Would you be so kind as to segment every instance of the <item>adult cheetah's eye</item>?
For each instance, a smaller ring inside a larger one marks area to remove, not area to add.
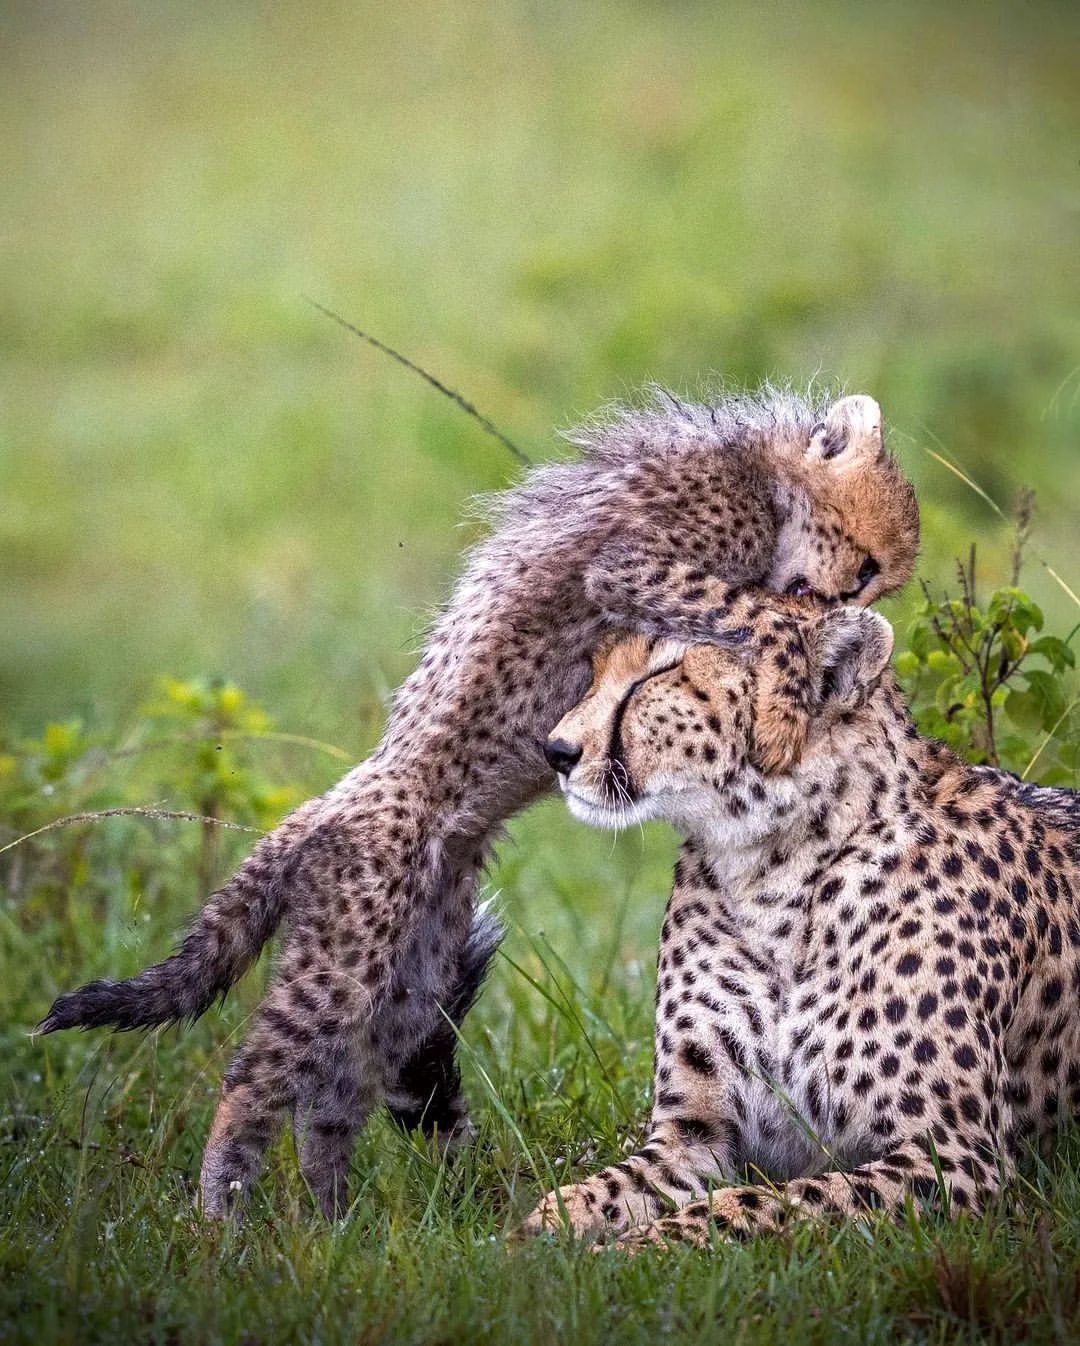
[[[785,595],[800,597],[808,597],[813,594],[813,590],[805,576],[797,576],[789,582],[784,591]]]
[[[868,556],[861,565],[857,578],[860,590],[866,587],[881,571],[881,566],[873,557]]]

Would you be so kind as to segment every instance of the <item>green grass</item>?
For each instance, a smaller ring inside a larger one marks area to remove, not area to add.
[[[223,1011],[186,1032],[139,1038],[62,1038],[29,1045],[9,1023],[5,1045],[12,1076],[4,1120],[3,1240],[0,1244],[0,1340],[36,1342],[384,1342],[715,1341],[718,1335],[742,1342],[1070,1341],[1080,1307],[1080,1136],[1068,1134],[1048,1166],[1033,1161],[1005,1208],[962,1224],[824,1226],[709,1253],[684,1250],[627,1264],[553,1240],[517,1250],[503,1235],[553,1180],[587,1172],[617,1156],[646,1113],[651,1021],[650,965],[672,847],[662,833],[611,840],[584,834],[570,847],[560,809],[550,803],[523,820],[499,870],[512,931],[487,993],[467,1025],[466,1075],[482,1133],[475,1149],[444,1165],[379,1119],[364,1135],[354,1164],[357,1199],[348,1223],[331,1229],[318,1217],[299,1178],[289,1140],[281,1141],[240,1230],[206,1229],[193,1212],[194,1181],[218,1075],[258,995],[259,973],[244,982]],[[28,926],[8,910],[0,946],[16,1022],[33,1018],[57,986],[94,971],[131,972],[165,944],[165,928],[181,909],[194,865],[183,841],[168,851],[149,920],[133,902],[107,894],[102,878],[117,855],[105,839],[97,841],[65,914]],[[129,864],[148,864],[152,848],[131,824]]]
[[[349,338],[302,301],[306,293],[342,311],[462,389],[538,459],[561,451],[551,432],[652,377],[691,390],[702,376],[836,376],[879,397],[924,501],[926,578],[940,580],[974,535],[987,581],[1000,579],[1008,538],[991,511],[923,450],[951,453],[1005,506],[1024,484],[1040,491],[1039,550],[1075,584],[1075,502],[1080,484],[1080,272],[1075,265],[1080,109],[1074,58],[1080,22],[1068,6],[901,4],[550,3],[190,5],[105,0],[5,13],[0,109],[9,132],[0,219],[0,757],[47,721],[80,715],[118,744],[158,673],[232,676],[270,708],[282,730],[324,738],[359,758],[377,736],[386,694],[410,668],[425,615],[446,593],[470,530],[458,527],[467,498],[512,476],[506,452],[422,384]],[[220,1069],[259,992],[256,973],[217,1017],[159,1039],[26,1039],[53,992],[94,975],[121,975],[160,955],[197,901],[198,829],[122,820],[58,832],[0,858],[0,1037],[6,1065],[1,1135],[0,1341],[710,1341],[1072,1340],[1080,1311],[1077,1137],[1002,1210],[973,1225],[803,1230],[784,1242],[621,1264],[551,1243],[509,1253],[501,1235],[555,1177],[582,1173],[612,1157],[648,1107],[652,958],[674,848],[667,834],[596,837],[548,804],[517,823],[492,875],[513,932],[466,1037],[481,1145],[446,1169],[377,1123],[358,1148],[354,1218],[334,1231],[315,1220],[284,1142],[239,1233],[204,1231],[193,1218],[190,1191]],[[194,768],[183,749],[94,762],[92,803],[136,798],[184,806]],[[298,746],[254,744],[247,753],[265,779],[307,794],[329,786],[341,764]],[[1072,626],[1071,605],[1037,566],[1027,580],[1059,630]],[[230,834],[216,863],[223,873],[244,847]],[[61,798],[38,796],[26,809],[41,820]]]

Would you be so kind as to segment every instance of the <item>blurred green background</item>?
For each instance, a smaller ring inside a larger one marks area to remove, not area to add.
[[[119,724],[160,672],[228,674],[261,698],[284,724],[360,749],[372,741],[387,691],[409,670],[427,613],[447,592],[469,533],[459,525],[469,495],[505,484],[514,468],[506,452],[424,385],[344,334],[302,300],[306,293],[340,310],[460,387],[537,458],[561,452],[553,432],[650,378],[692,392],[703,376],[833,378],[877,394],[923,496],[927,533],[923,573],[939,578],[970,536],[998,538],[991,512],[921,450],[944,445],[1005,506],[1026,482],[1039,489],[1038,548],[1080,583],[1073,553],[1080,414],[1080,95],[1077,10],[1057,4],[968,7],[938,4],[486,3],[60,4],[5,5],[0,104],[7,129],[0,227],[2,406],[0,462],[0,704],[22,730],[72,710]],[[1036,573],[1029,584],[1054,611],[1057,591]]]

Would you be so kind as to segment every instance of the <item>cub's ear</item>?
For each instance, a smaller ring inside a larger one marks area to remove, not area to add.
[[[853,606],[832,608],[820,618],[809,639],[811,655],[811,679],[818,707],[833,706],[839,709],[849,709],[861,703],[889,662],[893,648],[894,632],[888,621],[876,612]]]
[[[840,467],[878,458],[883,454],[882,417],[880,405],[868,395],[853,395],[841,399],[833,404],[826,416],[812,431],[807,451],[807,459],[833,463]]]

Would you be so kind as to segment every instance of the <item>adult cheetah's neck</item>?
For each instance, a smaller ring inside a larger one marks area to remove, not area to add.
[[[773,911],[779,902],[792,906],[808,900],[818,876],[854,854],[885,856],[915,844],[920,802],[925,798],[929,773],[927,745],[917,734],[891,676],[884,680],[864,706],[810,737],[805,755],[790,776],[779,779],[759,778],[731,810],[717,809],[709,824],[689,838],[715,882],[748,910],[756,906]]]

